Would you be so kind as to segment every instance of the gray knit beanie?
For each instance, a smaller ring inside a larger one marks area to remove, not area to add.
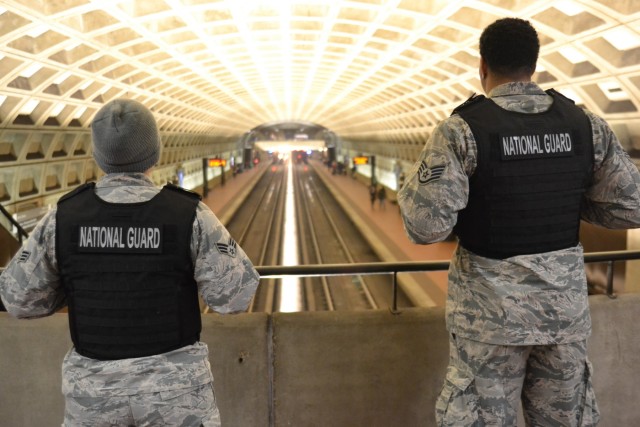
[[[129,172],[145,172],[158,162],[161,148],[159,131],[152,113],[139,102],[125,99],[115,99],[104,105],[96,114],[91,125],[93,144],[93,155],[96,162],[105,173]]]

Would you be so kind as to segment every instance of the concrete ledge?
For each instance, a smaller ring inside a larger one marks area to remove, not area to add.
[[[236,426],[265,426],[269,425],[271,395],[270,397],[271,379],[269,374],[271,367],[271,360],[269,355],[270,337],[269,327],[270,319],[266,313],[243,314],[223,316],[215,314],[207,314],[202,316],[203,327],[201,339],[209,348],[211,366],[214,377],[214,387],[223,425]]]
[[[275,398],[274,407],[276,426],[400,426],[433,425],[435,399],[441,388],[448,359],[448,340],[444,322],[444,308],[434,309],[409,309],[396,316],[386,311],[283,313],[274,314],[274,380]]]
[[[0,417],[0,427],[36,427],[59,426],[62,421],[64,412],[64,401],[61,391],[61,362],[71,345],[66,314],[56,314],[47,318],[31,320],[18,320],[0,312]],[[203,329],[201,340],[209,345],[211,367],[214,375],[214,387],[222,419],[230,421],[225,425],[252,426],[269,425],[270,379],[267,373],[271,366],[267,351],[269,339],[268,327],[269,317],[263,313],[224,316],[208,314],[202,316]]]
[[[640,336],[637,331],[640,320],[640,294],[624,294],[613,300],[604,295],[590,297],[593,333],[589,341],[589,356],[594,368],[593,381],[602,421],[599,427],[640,426],[640,406],[638,402],[640,391]]]
[[[411,308],[396,316],[384,310],[339,312],[281,313],[272,314],[255,313],[226,316],[212,314],[204,315],[202,340],[208,344],[217,397],[224,425],[231,426],[387,426],[433,425],[435,400],[442,385],[448,358],[448,341],[442,308]],[[65,405],[60,390],[60,367],[62,358],[70,346],[66,314],[57,314],[47,318],[27,321],[10,318],[7,313],[0,313],[0,425],[7,427],[60,426]],[[640,310],[640,294],[624,294],[613,300],[603,296],[590,297],[594,332],[589,342],[589,355],[594,367],[594,383],[602,418],[601,427],[640,426],[640,406],[636,403],[640,386],[640,338],[636,333]]]
[[[66,314],[57,314],[43,319],[27,320],[18,320],[9,316],[6,312],[1,312],[0,320],[0,425],[8,427],[58,426],[62,423],[64,411],[64,401],[61,391],[61,361],[71,346],[68,328],[68,319]]]

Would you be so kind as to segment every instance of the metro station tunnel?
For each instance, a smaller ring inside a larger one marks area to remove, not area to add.
[[[262,278],[245,314],[215,314],[201,299],[202,341],[208,343],[216,397],[224,426],[435,426],[435,404],[447,372],[450,339],[445,324],[450,262],[460,242],[455,232],[431,244],[414,244],[407,235],[398,198],[399,191],[413,173],[434,129],[473,94],[483,94],[478,43],[483,29],[498,19],[512,16],[527,20],[536,28],[541,48],[532,78],[543,90],[554,89],[580,107],[604,119],[636,168],[640,165],[640,2],[619,0],[510,1],[380,0],[131,0],[7,0],[0,4],[0,271],[4,270],[42,219],[68,193],[105,175],[94,159],[91,124],[99,109],[114,99],[137,100],[153,113],[161,137],[160,158],[147,175],[158,188],[169,183],[198,194],[250,259]],[[588,298],[593,325],[588,350],[602,426],[639,426],[640,340],[634,330],[640,309],[640,233],[637,228],[611,229],[580,221],[579,241],[584,250]],[[0,308],[0,425],[9,427],[61,425],[64,411],[60,365],[71,344],[66,306],[50,317],[20,321]]]

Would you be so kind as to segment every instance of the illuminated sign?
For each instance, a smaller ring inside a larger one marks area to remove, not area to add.
[[[356,165],[364,165],[369,163],[369,157],[365,156],[359,156],[353,158],[353,163]]]
[[[209,158],[208,161],[208,166],[211,167],[218,167],[222,166],[222,167],[226,166],[226,161],[225,159],[215,158]]]

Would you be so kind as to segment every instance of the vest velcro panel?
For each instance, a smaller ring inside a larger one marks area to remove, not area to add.
[[[463,247],[485,257],[502,259],[518,255],[549,252],[577,245],[579,237],[580,209],[584,194],[592,176],[593,160],[593,146],[590,123],[585,113],[564,97],[551,92],[555,102],[547,112],[535,114],[517,113],[503,109],[492,101],[483,97],[454,110],[465,120],[472,130],[478,151],[476,171],[470,179],[470,195],[466,208],[460,212],[454,229]]]
[[[69,317],[71,336],[77,352],[88,357],[104,360],[147,356],[162,353],[195,343],[199,338],[201,327],[198,297],[190,253],[190,241],[198,198],[165,188],[148,202],[124,204],[107,203],[96,196],[91,188],[60,200],[57,214],[56,251],[69,307]]]

